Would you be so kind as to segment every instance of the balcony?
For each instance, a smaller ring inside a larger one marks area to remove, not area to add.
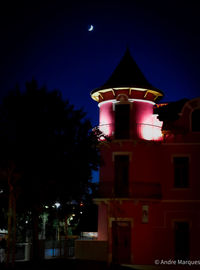
[[[160,125],[156,125],[147,123],[134,123],[136,124],[130,126],[128,130],[123,130],[118,128],[118,130],[116,134],[115,133],[115,125],[112,123],[108,124],[103,124],[98,126],[93,130],[95,131],[99,130],[104,135],[114,139],[121,139],[119,140],[126,139],[133,139],[138,138],[143,140],[154,141],[161,141],[163,138],[162,131],[162,127],[160,123]],[[104,139],[103,135],[102,138],[100,135],[100,140],[104,140]]]
[[[112,182],[103,182],[99,184],[99,187],[98,198],[130,198],[137,199],[141,198],[156,199],[161,199],[162,195],[161,189],[161,185],[159,183],[145,182],[137,182],[129,183],[129,187],[120,186],[120,187],[113,184],[115,183]]]

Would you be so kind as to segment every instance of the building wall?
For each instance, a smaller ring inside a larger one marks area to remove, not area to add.
[[[87,240],[76,240],[75,243],[75,258],[80,260],[84,260],[107,261],[108,247],[108,243],[105,241]]]
[[[170,259],[174,259],[175,254],[174,245],[174,223],[177,221],[187,221],[190,225],[190,259],[197,260],[199,256],[199,245],[200,237],[199,233],[200,223],[199,216],[200,212],[199,209],[200,203],[194,202],[189,203],[187,202],[173,202],[169,201],[161,202],[142,200],[144,201],[128,200],[125,201],[121,200],[121,202],[110,202],[109,206],[110,210],[107,220],[109,227],[108,235],[109,245],[108,250],[110,261],[112,261],[112,221],[130,221],[131,225],[131,263],[138,264],[154,264],[155,259],[162,259],[166,260]],[[142,208],[145,204],[149,206],[149,218],[148,223],[142,223]]]
[[[196,102],[185,106],[180,117],[176,122],[179,128],[177,133],[168,134],[165,140],[160,141],[148,140],[141,140],[140,133],[128,140],[112,140],[112,142],[102,144],[101,149],[101,155],[104,162],[100,169],[100,188],[101,198],[97,199],[99,206],[99,239],[106,239],[106,233],[108,241],[109,261],[112,262],[113,252],[113,222],[130,222],[131,226],[131,234],[130,238],[131,244],[131,259],[130,263],[139,264],[154,264],[154,260],[159,259],[175,259],[175,226],[176,222],[188,222],[189,226],[189,239],[190,259],[198,260],[200,255],[198,246],[200,239],[199,228],[200,230],[200,174],[199,170],[200,158],[200,132],[192,132],[190,128],[191,124],[190,116],[194,106],[199,106],[200,101]],[[115,169],[114,163],[115,159],[115,155],[129,155],[129,194],[125,197],[117,198],[114,193]],[[189,161],[189,186],[186,188],[174,188],[174,157],[188,157]],[[141,123],[146,123],[142,116],[145,110],[149,111],[149,115],[153,112],[146,104],[142,103],[135,103],[132,109],[132,113],[136,113],[131,118],[133,122],[131,127],[134,126],[134,122]],[[144,223],[144,209],[148,209],[148,218]],[[110,112],[113,113],[110,106]],[[185,132],[179,131],[186,130]]]

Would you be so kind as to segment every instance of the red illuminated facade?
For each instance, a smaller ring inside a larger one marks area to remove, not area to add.
[[[94,200],[99,206],[98,229],[98,240],[108,242],[108,255],[106,259],[110,262],[132,264],[154,264],[154,260],[185,259],[196,260],[200,258],[200,251],[199,247],[200,239],[200,175],[199,171],[200,159],[200,98],[175,102],[168,104],[156,104],[163,95],[162,91],[152,86],[145,78],[127,50],[121,61],[108,81],[101,87],[92,91],[91,97],[98,102],[100,113],[100,121],[99,126],[100,130],[110,137],[111,141],[102,141],[100,149],[103,162],[100,169],[99,197]]]

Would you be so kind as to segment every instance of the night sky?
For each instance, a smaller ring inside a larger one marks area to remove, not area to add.
[[[144,74],[151,84],[160,89],[165,93],[164,101],[171,101],[183,98],[192,98],[199,95],[200,31],[199,32],[200,22],[199,10],[195,1],[190,1],[190,4],[179,1],[133,1],[47,1],[5,1],[4,5],[0,4],[0,93],[1,98],[18,83],[23,90],[26,81],[30,81],[33,77],[39,82],[39,86],[46,85],[49,90],[58,89],[63,93],[64,98],[68,98],[77,108],[83,107],[92,121],[93,126],[98,125],[98,110],[97,103],[90,98],[90,91],[101,85],[107,80],[122,57],[128,45],[133,57]],[[88,32],[89,24],[94,24],[94,31]]]

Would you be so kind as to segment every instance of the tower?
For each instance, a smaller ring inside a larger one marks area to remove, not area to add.
[[[109,258],[109,262],[129,263],[133,261],[132,253],[131,234],[131,229],[139,208],[146,213],[146,219],[148,219],[148,205],[139,203],[135,204],[136,200],[141,198],[146,200],[151,199],[159,200],[160,194],[160,184],[153,179],[138,176],[131,170],[136,166],[142,170],[142,163],[134,161],[137,156],[139,161],[141,157],[140,151],[143,149],[145,141],[158,141],[162,140],[162,134],[161,130],[162,122],[158,120],[154,110],[155,102],[160,99],[163,95],[162,91],[154,87],[148,82],[131,56],[130,51],[127,49],[122,59],[107,82],[100,87],[91,92],[91,97],[98,102],[99,110],[99,128],[103,133],[111,138],[112,142],[108,145],[102,144],[100,150],[104,165],[100,169],[100,195],[101,199],[95,199],[99,206],[98,239],[108,241]],[[116,237],[122,242],[121,247],[113,245],[113,242]],[[142,143],[140,147],[135,147],[138,142]],[[130,210],[133,210],[130,216]],[[124,241],[128,244],[124,245]],[[139,169],[136,173],[139,174]]]
[[[99,88],[95,89],[91,92],[91,96],[98,104],[100,112],[99,127],[100,129],[105,135],[114,137],[116,139],[136,139],[157,140],[161,140],[162,137],[161,130],[162,123],[157,119],[157,115],[153,115],[153,107],[156,101],[160,99],[163,95],[162,91],[154,87],[148,82],[131,56],[129,50],[127,49],[121,61],[107,82]]]

